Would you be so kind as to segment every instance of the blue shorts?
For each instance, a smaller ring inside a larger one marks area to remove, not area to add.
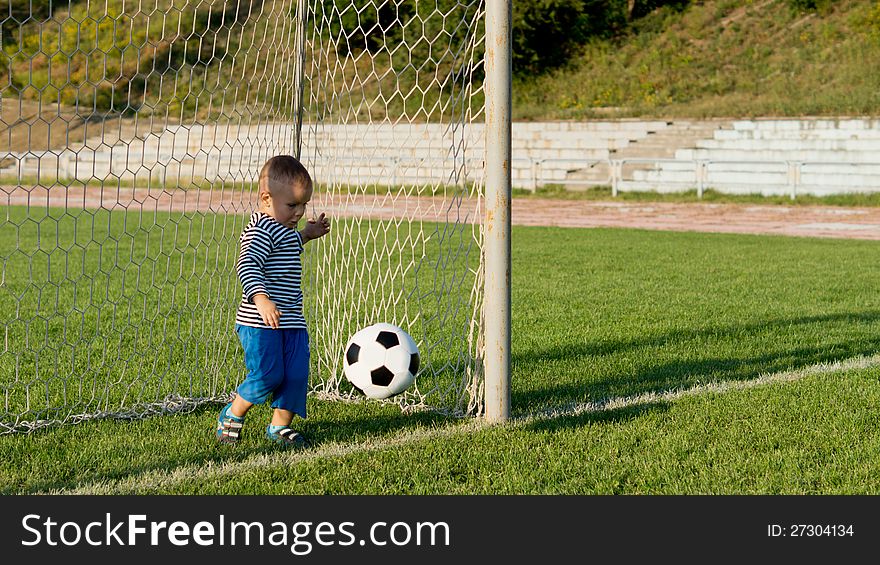
[[[244,326],[236,324],[235,329],[243,347],[245,364],[248,371],[244,381],[237,389],[238,395],[248,402],[255,404],[262,404],[272,397],[271,407],[290,411],[305,419],[306,415],[306,399],[308,387],[309,361],[310,356],[308,333],[306,329],[267,329]]]

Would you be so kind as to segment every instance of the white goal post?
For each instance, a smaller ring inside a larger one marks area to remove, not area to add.
[[[486,67],[486,192],[485,249],[486,293],[485,303],[486,335],[485,397],[486,417],[491,423],[509,419],[510,411],[511,246],[510,234],[511,226],[511,80],[512,68],[511,47],[511,1],[487,0],[486,21],[486,42],[487,46]]]
[[[380,321],[407,329],[419,346],[423,361],[414,387],[390,400],[406,410],[425,409],[501,422],[510,416],[510,272],[511,0],[71,0],[61,3],[0,0],[0,193],[4,208],[0,223],[0,305],[4,343],[0,351],[0,433],[27,431],[55,424],[109,417],[135,418],[225,401],[241,380],[245,369],[232,324],[241,289],[234,270],[240,233],[256,203],[257,173],[267,158],[280,153],[296,155],[311,172],[316,187],[308,214],[327,213],[333,223],[330,235],[305,246],[303,286],[312,353],[310,394],[322,398],[359,399],[342,372],[342,348],[354,331]]]

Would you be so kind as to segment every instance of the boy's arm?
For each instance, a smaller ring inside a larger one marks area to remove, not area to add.
[[[278,329],[282,314],[275,303],[265,293],[259,292],[253,295],[252,300],[256,307],[264,323],[272,328]]]
[[[242,237],[239,260],[237,267],[237,273],[241,283],[244,295],[249,302],[254,303],[255,295],[262,294],[268,298],[263,267],[266,259],[272,248],[271,235],[253,225]]]
[[[271,299],[266,288],[263,267],[266,259],[272,248],[272,239],[268,233],[255,226],[243,234],[237,270],[246,300],[255,305],[264,323],[273,328],[278,328],[280,324],[281,313]]]
[[[303,245],[312,239],[316,239],[325,236],[330,230],[329,219],[326,218],[324,213],[321,213],[317,219],[312,218],[308,219],[306,224],[303,229],[299,231],[300,237]]]

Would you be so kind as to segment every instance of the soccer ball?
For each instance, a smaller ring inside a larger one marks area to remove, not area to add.
[[[359,330],[351,337],[346,346],[343,366],[345,376],[350,383],[367,397],[377,399],[386,399],[403,392],[413,384],[419,367],[419,352],[415,342],[408,333],[399,327],[388,323],[378,323]]]

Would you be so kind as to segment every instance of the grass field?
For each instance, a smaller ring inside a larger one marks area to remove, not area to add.
[[[211,436],[218,406],[208,406],[189,413],[133,421],[103,420],[0,437],[0,492],[191,493],[457,493],[461,494],[570,493],[880,493],[880,357],[880,305],[876,243],[863,241],[590,229],[515,228],[513,232],[513,421],[493,428],[473,420],[458,420],[431,413],[402,414],[396,407],[367,402],[341,403],[309,399],[310,416],[301,426],[313,444],[304,452],[290,453],[268,446],[261,436],[269,411],[260,406],[249,414],[242,444],[233,448],[217,445]]]
[[[232,327],[241,290],[235,271],[239,235],[248,218],[243,214],[216,214],[208,212],[162,212],[145,208],[91,210],[10,206],[0,224],[0,309],[5,347],[0,352],[0,432],[30,429],[48,423],[104,415],[143,414],[185,399],[185,409],[196,399],[221,399],[234,389],[244,366]],[[471,295],[480,255],[469,224],[444,224],[336,218],[331,235],[306,248],[305,309],[312,323],[312,366],[316,373],[341,376],[341,353],[351,333],[380,319],[405,325],[422,345],[420,383],[395,399],[400,404],[423,403],[457,413],[465,409],[459,382],[474,362],[463,354],[474,306]],[[322,381],[321,392],[337,392],[336,382]],[[344,380],[340,383],[343,395],[353,392]]]

